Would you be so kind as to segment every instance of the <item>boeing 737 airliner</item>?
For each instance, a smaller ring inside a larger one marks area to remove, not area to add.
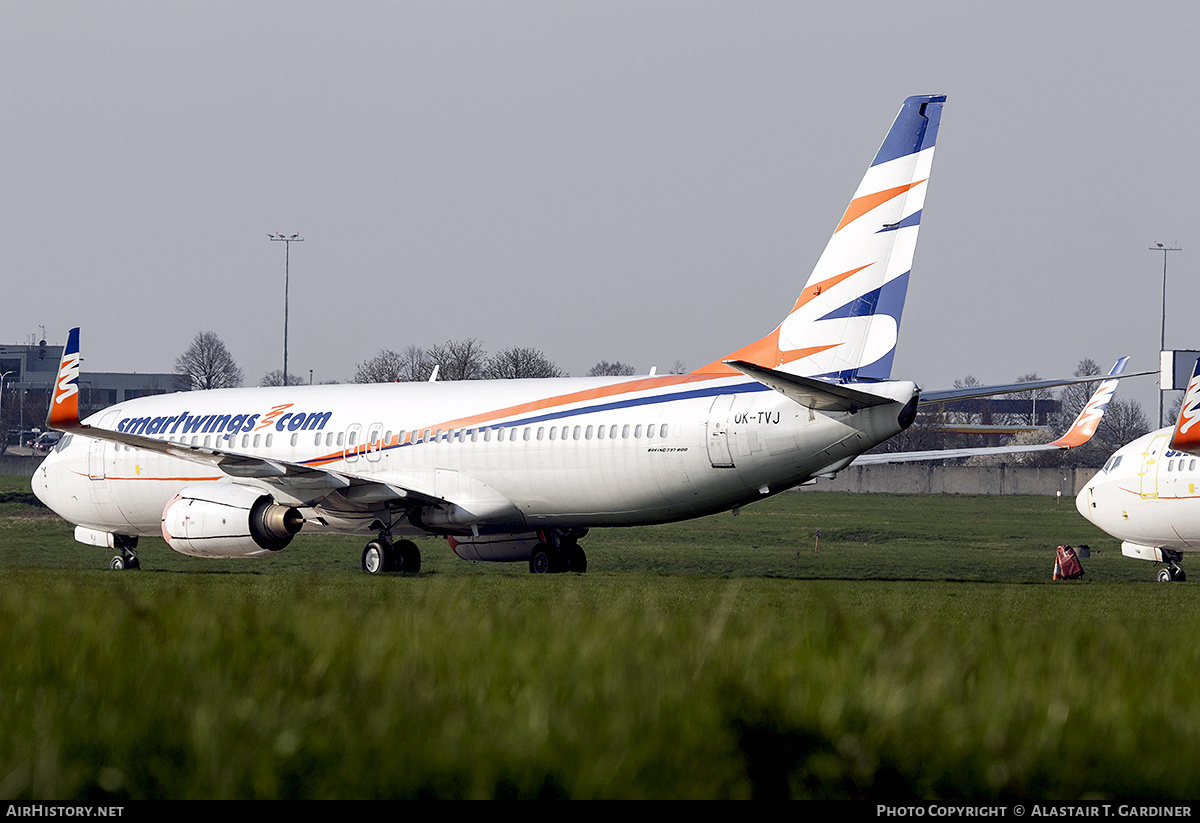
[[[135,567],[137,539],[159,534],[176,552],[203,557],[253,557],[282,550],[299,531],[368,534],[361,564],[367,572],[419,570],[421,557],[412,535],[443,535],[460,558],[479,561],[528,561],[532,572],[585,571],[586,557],[578,542],[590,528],[670,522],[733,509],[841,469],[912,422],[921,397],[915,383],[890,379],[891,366],[945,97],[922,96],[907,98],[803,289],[783,321],[764,337],[687,375],[251,388],[177,393],[129,400],[78,420],[79,329],[69,334],[47,423],[66,434],[37,471],[32,485],[39,498],[73,524],[78,542],[117,549],[112,568]],[[1091,423],[1080,418],[1070,436],[1046,448],[1069,447]]]
[[[1200,426],[1200,364],[1197,360],[1174,427],[1165,427],[1141,436],[1113,453],[1099,472],[1089,480],[1076,499],[1077,510],[1088,520],[1122,542],[1121,548],[1123,555],[1166,564],[1157,574],[1161,582],[1186,581],[1186,575],[1180,564],[1184,553],[1200,551]]]

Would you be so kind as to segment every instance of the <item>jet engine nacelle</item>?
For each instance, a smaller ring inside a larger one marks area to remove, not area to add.
[[[172,549],[182,554],[200,557],[252,557],[284,549],[303,525],[304,519],[297,509],[276,503],[271,496],[258,489],[227,482],[196,483],[185,488],[168,503],[162,514],[162,536]]]

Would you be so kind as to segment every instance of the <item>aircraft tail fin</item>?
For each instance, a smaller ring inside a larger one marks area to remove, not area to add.
[[[1171,449],[1192,454],[1200,454],[1200,426],[1195,425],[1200,421],[1200,358],[1198,358],[1183,399],[1170,445]]]
[[[79,338],[80,329],[77,327],[69,330],[68,339],[64,347],[47,415],[46,427],[61,431],[71,431],[80,429],[78,400],[80,365],[81,360]]]
[[[939,124],[945,95],[912,96],[905,101],[790,313],[774,331],[761,339],[699,369],[695,373],[733,373],[725,361],[742,361],[792,374],[843,381],[889,379]]]
[[[1119,376],[1123,373],[1129,358],[1125,356],[1118,359],[1110,371],[1108,378],[1100,384],[1066,433],[1049,445],[1061,448],[1073,448],[1087,443],[1095,433],[1119,382]]]

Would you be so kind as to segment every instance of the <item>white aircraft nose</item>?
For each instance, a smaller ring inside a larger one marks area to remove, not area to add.
[[[50,502],[48,498],[48,485],[46,481],[46,471],[40,466],[35,472],[31,480],[31,489],[36,497],[46,506],[50,508]]]
[[[1093,494],[1090,485],[1085,485],[1076,497],[1075,502],[1077,510],[1083,517],[1091,522],[1095,523],[1093,502]]]
[[[44,504],[50,506],[50,499],[51,485],[49,481],[50,472],[47,464],[52,459],[49,454],[35,470],[30,482],[31,488],[36,497]]]
[[[31,489],[36,497],[45,505],[53,511],[61,515],[61,504],[63,500],[63,491],[61,487],[62,475],[62,468],[59,456],[52,451],[36,469],[30,481]]]

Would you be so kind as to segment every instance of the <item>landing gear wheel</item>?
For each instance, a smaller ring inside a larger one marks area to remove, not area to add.
[[[140,570],[140,563],[136,554],[128,550],[122,550],[122,554],[112,557],[109,563],[109,569],[114,571],[133,570]]]
[[[554,554],[550,548],[546,546],[540,546],[532,552],[529,561],[530,572],[534,574],[547,574],[555,571]]]
[[[1171,566],[1165,567],[1159,570],[1157,576],[1158,582],[1186,582],[1186,575],[1183,569],[1177,565],[1172,564]]]
[[[414,542],[407,540],[402,540],[395,543],[392,547],[392,570],[407,573],[419,573],[421,564],[421,555],[418,547]]]
[[[565,548],[564,552],[566,560],[567,571],[578,573],[585,573],[587,570],[587,559],[584,551],[577,543],[573,543]]]
[[[391,546],[383,540],[373,540],[366,545],[362,557],[362,569],[369,574],[378,574],[390,570],[391,560]]]

